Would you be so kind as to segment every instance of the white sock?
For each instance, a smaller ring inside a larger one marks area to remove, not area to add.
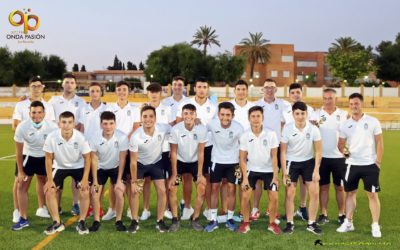
[[[308,225],[310,225],[314,223],[316,221],[313,221],[309,220],[308,223]]]
[[[228,220],[232,219],[234,214],[234,211],[232,211],[228,210],[227,219]]]
[[[216,221],[217,219],[217,213],[218,209],[210,209],[211,213],[211,219],[212,221]]]
[[[373,222],[371,226],[375,226],[373,225],[379,226],[379,223],[377,222]]]
[[[289,223],[293,225],[294,225],[294,222],[292,221],[286,221]]]
[[[254,207],[252,209],[252,214],[254,214],[259,211],[259,209]]]

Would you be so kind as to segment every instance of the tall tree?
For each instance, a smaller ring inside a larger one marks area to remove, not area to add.
[[[337,39],[335,39],[335,42],[331,44],[331,46],[329,49],[330,53],[331,52],[348,53],[359,50],[363,47],[356,41],[356,40],[350,37],[341,37]]]
[[[64,74],[66,71],[66,63],[63,59],[58,56],[54,55],[49,55],[51,56],[43,56],[42,61],[44,66],[45,72],[42,78],[48,80],[56,80],[61,79]]]
[[[377,69],[377,77],[381,79],[386,80],[400,82],[400,33],[398,33],[395,42],[393,43],[390,41],[383,41],[378,45],[376,49],[379,53],[376,58],[375,62]]]
[[[230,52],[226,52],[222,54],[218,54],[215,58],[213,69],[213,79],[220,82],[231,83],[237,81],[240,77],[245,69],[245,65],[246,59],[242,56],[233,56]]]
[[[0,86],[9,86],[13,84],[14,78],[14,74],[12,60],[12,54],[7,47],[3,48],[4,47],[0,47]]]
[[[216,45],[220,48],[220,43],[218,39],[217,41],[218,35],[215,34],[216,30],[211,27],[212,26],[209,27],[205,25],[200,27],[193,36],[193,40],[191,41],[191,45],[196,45],[199,47],[203,46],[203,55],[206,56],[207,52],[207,46],[211,47],[212,44]]]
[[[250,78],[253,78],[254,71],[254,67],[257,62],[263,63],[263,64],[268,62],[270,58],[270,52],[267,44],[269,40],[263,38],[263,34],[262,32],[250,33],[252,32],[249,33],[250,37],[248,38],[243,38],[241,42],[240,43],[241,47],[240,54],[245,56],[245,57],[250,65]]]
[[[80,71],[81,72],[86,72],[86,68],[85,65],[82,65]]]
[[[79,65],[75,63],[72,68],[73,73],[74,72],[78,72],[79,70]]]
[[[145,70],[145,67],[143,63],[141,62],[143,61],[140,61],[139,66],[139,70],[143,70],[141,71]]]
[[[26,85],[29,80],[32,76],[38,75],[42,76],[45,72],[44,66],[42,62],[42,54],[36,51],[33,52],[28,50],[16,52],[15,51],[12,62],[14,71],[14,80],[17,85]]]
[[[125,65],[125,63],[123,63],[122,66],[122,70],[126,70]]]
[[[127,70],[137,70],[137,66],[130,61],[128,61],[127,64]]]

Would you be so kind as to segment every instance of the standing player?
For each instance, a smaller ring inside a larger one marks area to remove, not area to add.
[[[45,108],[43,103],[39,101],[33,101],[30,105],[30,119],[24,121],[18,125],[15,134],[14,139],[16,146],[16,161],[18,169],[17,182],[18,180],[18,205],[20,213],[19,221],[13,225],[12,230],[17,231],[29,226],[28,217],[28,192],[32,177],[36,174],[38,182],[42,184],[46,183],[46,175],[45,160],[43,148],[44,142],[48,135],[53,131],[57,129],[57,125],[51,121],[44,120],[45,114]]]
[[[379,178],[383,153],[383,141],[381,125],[376,118],[367,115],[362,111],[363,97],[360,93],[352,93],[349,98],[349,103],[351,114],[351,118],[344,122],[340,128],[339,142],[338,147],[343,154],[346,141],[348,145],[349,157],[346,162],[347,166],[345,176],[346,208],[346,218],[341,226],[337,230],[337,232],[345,232],[354,231],[353,216],[356,206],[356,198],[359,180],[362,179],[364,184],[364,189],[367,193],[372,219],[372,237],[381,238],[381,232],[379,223],[380,211],[380,201],[378,195],[380,190]]]
[[[212,186],[211,201],[211,221],[205,228],[205,232],[211,232],[218,228],[217,218],[218,196],[220,189],[222,178],[226,178],[228,182],[228,193],[227,197],[228,201],[228,212],[226,226],[230,231],[235,231],[237,227],[234,222],[233,218],[235,207],[235,196],[237,180],[235,176],[235,171],[239,163],[239,139],[243,132],[242,126],[237,122],[233,120],[234,116],[234,107],[232,103],[228,102],[219,103],[218,110],[218,118],[210,122],[207,126],[212,135],[213,144],[212,155],[212,165],[210,173],[210,182]]]
[[[173,214],[177,214],[177,202],[175,181],[177,174],[181,176],[183,180],[183,193],[184,203],[190,205],[191,201],[191,190],[192,180],[195,181],[197,192],[194,209],[185,207],[181,219],[184,220],[188,220],[192,214],[191,225],[197,231],[202,231],[203,229],[199,221],[199,217],[204,199],[206,183],[203,166],[204,164],[204,152],[205,144],[207,141],[207,128],[201,124],[195,124],[195,120],[197,116],[196,111],[196,107],[192,104],[185,104],[182,109],[182,116],[183,121],[177,124],[172,128],[169,142],[171,146],[171,155],[172,175],[170,179],[168,187],[170,188],[170,203]],[[174,224],[174,220],[169,231],[176,231],[178,223]],[[186,187],[190,185],[190,189]]]
[[[264,189],[268,190],[269,206],[269,224],[268,229],[275,234],[281,234],[281,229],[274,221],[278,211],[278,196],[279,198],[278,188],[279,184],[278,175],[277,154],[279,142],[274,131],[263,129],[263,108],[259,106],[255,106],[250,108],[248,113],[251,129],[247,130],[240,138],[240,163],[243,179],[241,184],[242,190],[241,209],[243,216],[243,221],[239,229],[239,233],[247,233],[250,229],[250,215],[249,202],[252,192],[256,188],[256,184],[260,179],[264,184]]]
[[[32,77],[29,82],[29,88],[30,94],[29,98],[27,98],[17,103],[14,110],[12,118],[13,119],[12,128],[14,132],[19,124],[20,123],[26,120],[30,120],[30,106],[33,101],[41,101],[45,108],[45,119],[49,121],[55,121],[54,112],[53,107],[48,103],[43,100],[43,93],[44,87],[42,80],[38,77]],[[47,218],[51,218],[45,205],[45,198],[44,194],[43,187],[45,183],[40,181],[37,176],[36,191],[38,199],[38,208],[36,212],[36,216]],[[13,222],[16,223],[19,221],[20,214],[18,209],[17,186],[17,177],[15,179],[13,189],[14,210],[13,213]],[[15,175],[17,176],[17,165]]]
[[[143,180],[145,176],[149,176],[154,183],[157,194],[157,223],[156,228],[161,232],[167,232],[168,228],[163,221],[164,212],[166,204],[165,176],[162,164],[162,149],[164,140],[168,140],[167,136],[170,131],[170,126],[166,124],[156,124],[156,111],[154,107],[150,106],[144,106],[141,111],[141,115],[142,127],[135,131],[130,140],[129,147],[130,155],[131,159],[130,163],[132,198],[129,199],[132,209],[132,222],[129,231],[134,234],[139,229],[138,220],[139,198],[140,189],[138,185],[138,180]]]
[[[343,176],[345,169],[345,159],[342,153],[338,150],[339,130],[340,126],[347,118],[347,112],[336,107],[336,90],[329,88],[323,90],[323,106],[315,112],[315,116],[316,124],[320,130],[322,141],[322,157],[320,169],[320,198],[321,214],[318,219],[317,224],[322,225],[329,221],[328,216],[328,212],[329,190],[331,174],[332,174],[339,214],[338,219],[339,223],[342,224],[345,217],[345,197],[343,185]]]
[[[73,113],[66,111],[60,114],[59,121],[59,128],[47,136],[43,149],[45,151],[47,180],[45,187],[45,194],[48,207],[54,223],[45,230],[45,234],[50,235],[64,230],[64,226],[60,219],[57,198],[57,192],[63,188],[64,179],[70,175],[74,180],[80,192],[80,208],[81,212],[79,216],[79,221],[76,229],[80,235],[89,233],[89,229],[85,225],[85,219],[89,204],[89,184],[88,180],[90,169],[90,148],[88,143],[80,132],[74,129],[75,122]]]
[[[303,102],[295,102],[292,107],[292,112],[295,122],[287,124],[283,127],[281,142],[281,161],[283,177],[283,181],[286,186],[286,199],[285,203],[287,223],[283,233],[292,234],[294,230],[293,216],[294,210],[294,201],[297,183],[299,176],[304,180],[310,196],[310,203],[309,207],[310,213],[307,230],[315,234],[321,234],[322,230],[316,225],[316,218],[318,210],[318,201],[319,195],[318,182],[320,178],[319,171],[322,149],[321,136],[318,128],[312,124],[307,119],[307,105]],[[314,157],[314,149],[315,151],[315,160]]]
[[[166,97],[166,98],[162,100],[162,104],[171,108],[171,116],[175,119],[177,115],[180,104],[184,102],[187,98],[187,97],[183,95],[183,92],[185,84],[185,80],[186,79],[181,76],[175,76],[172,81],[172,96]]]

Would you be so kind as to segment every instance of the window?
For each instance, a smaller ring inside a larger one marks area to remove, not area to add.
[[[271,77],[277,77],[278,75],[278,71],[274,70],[272,70],[271,73]]]
[[[293,62],[293,56],[283,55],[281,58],[282,62]]]
[[[303,75],[297,75],[297,78],[295,78],[299,81],[303,81],[304,79]]]
[[[290,77],[290,71],[283,71],[283,77],[288,78]]]
[[[317,61],[297,61],[297,67],[317,67]]]
[[[253,77],[258,79],[260,77],[260,73],[256,71],[255,71],[253,75],[255,76]]]

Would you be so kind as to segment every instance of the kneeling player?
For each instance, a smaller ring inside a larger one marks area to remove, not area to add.
[[[240,163],[243,179],[241,186],[243,190],[241,204],[241,211],[243,215],[243,221],[239,229],[239,232],[244,233],[248,232],[250,228],[249,220],[250,216],[250,212],[249,201],[252,194],[252,190],[255,190],[257,181],[261,179],[264,183],[264,190],[268,190],[269,204],[269,224],[268,229],[275,234],[281,234],[281,230],[278,225],[274,222],[278,211],[278,196],[279,198],[278,187],[279,184],[278,177],[277,154],[279,142],[274,131],[270,130],[263,130],[263,108],[259,106],[255,106],[250,108],[248,114],[251,128],[244,133],[240,139]]]

